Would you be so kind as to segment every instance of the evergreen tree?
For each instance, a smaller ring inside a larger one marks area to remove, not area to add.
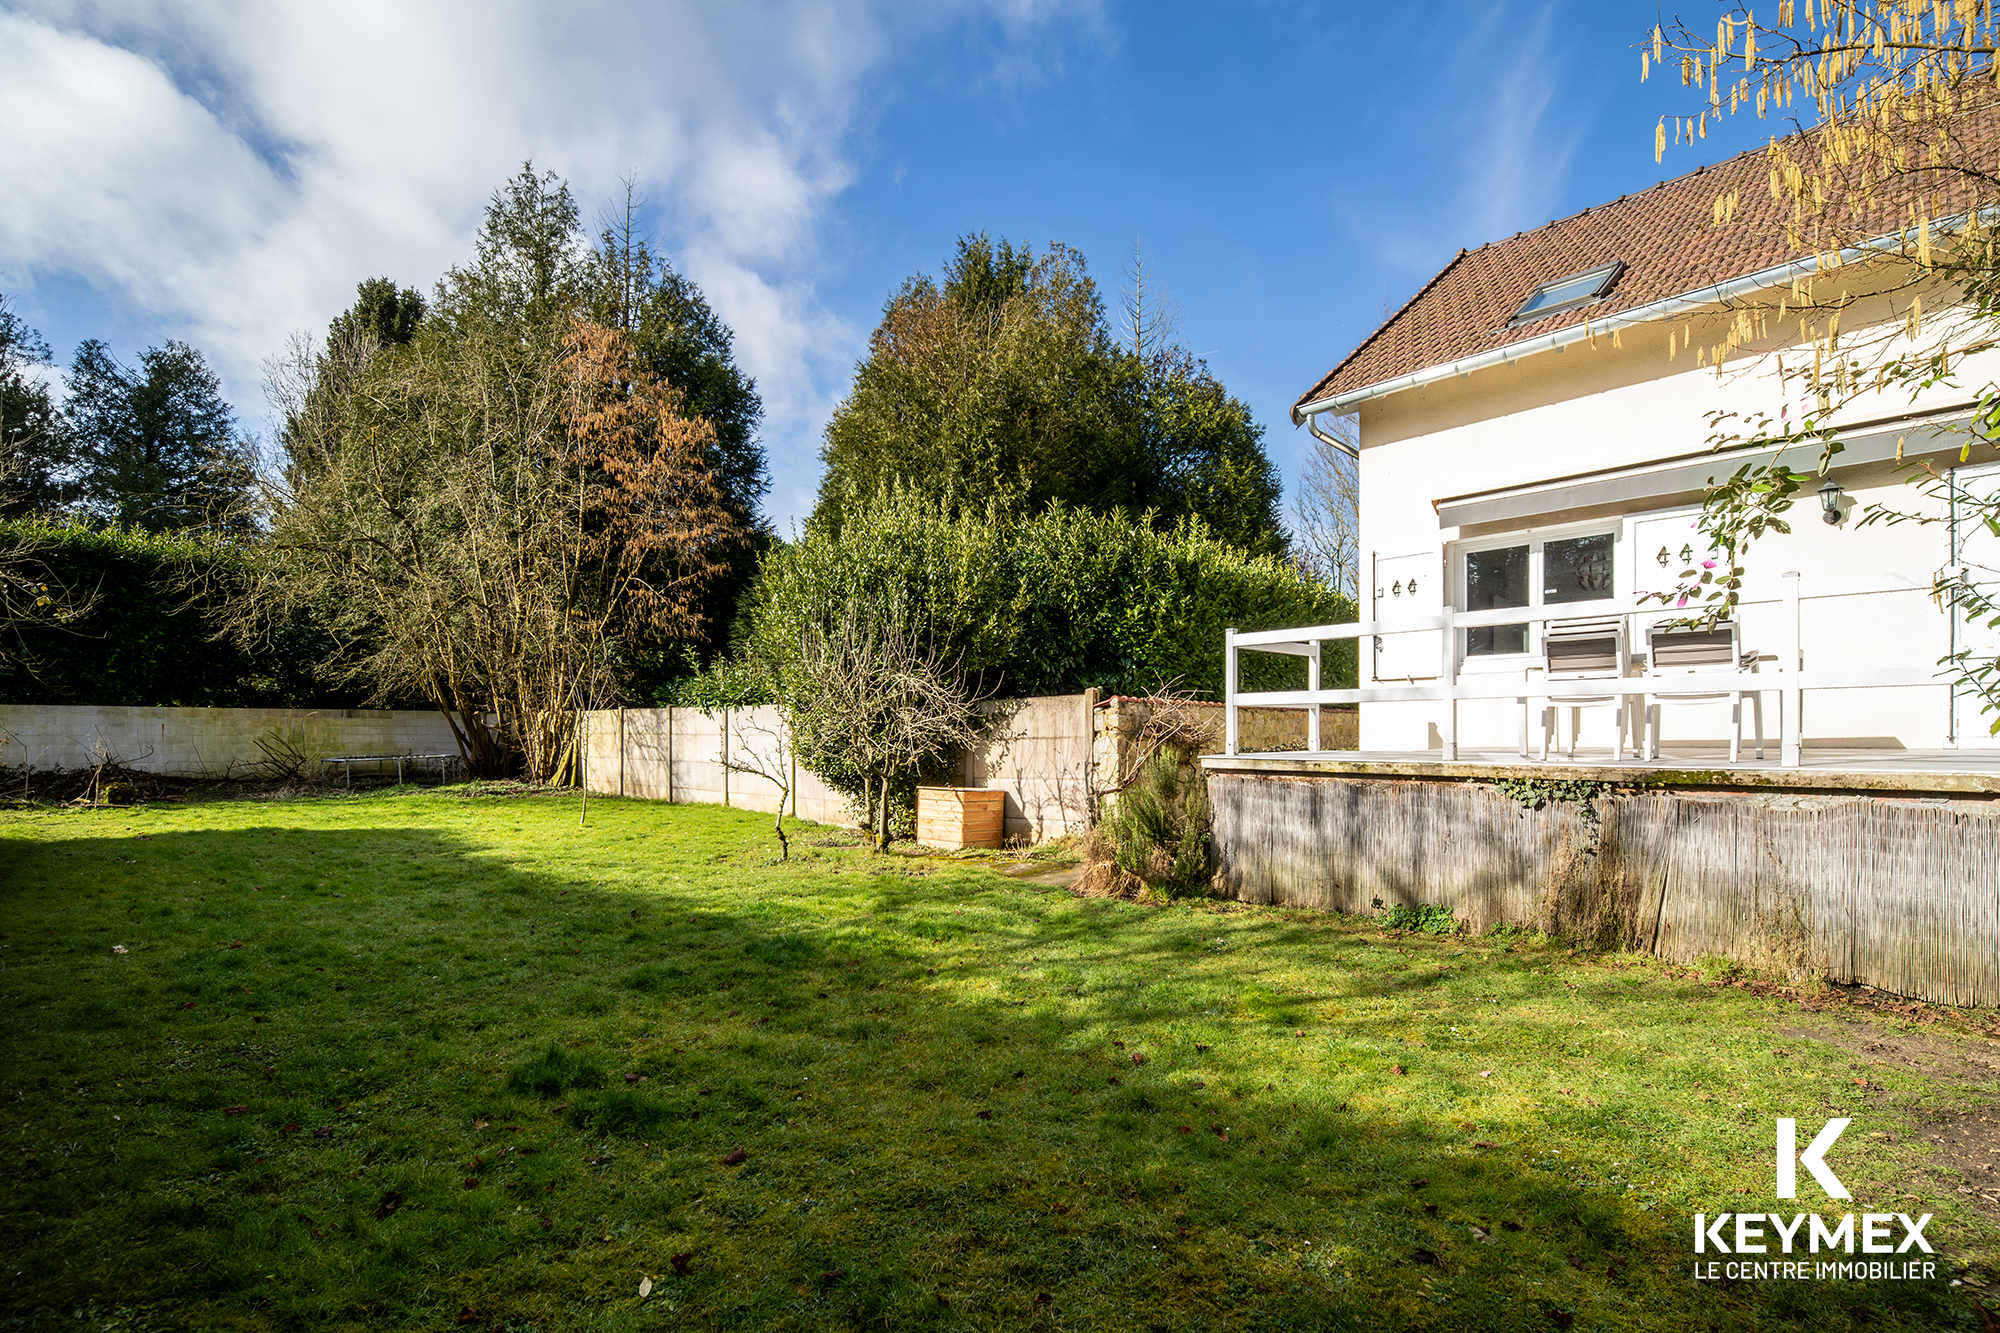
[[[846,506],[896,484],[941,499],[1033,513],[1054,503],[1102,513],[1148,514],[1160,529],[1197,517],[1222,539],[1253,553],[1282,552],[1288,541],[1278,516],[1279,482],[1248,409],[1184,349],[1156,338],[1137,338],[1129,350],[1115,341],[1082,254],[1055,244],[1042,254],[975,232],[961,238],[941,281],[919,274],[907,280],[888,303],[850,393],[830,421],[822,457],[826,465],[815,517],[837,523]]]
[[[239,435],[230,406],[222,398],[219,379],[196,349],[177,340],[143,352],[137,369],[120,364],[103,341],[92,339],[80,345],[70,368],[70,392],[62,412],[62,425],[80,472],[78,488],[83,506],[100,518],[123,526],[158,532],[206,526],[242,529],[249,524],[246,506],[255,472],[249,445]]]
[[[50,350],[37,331],[20,319],[0,294],[0,515],[11,516],[52,509],[64,500],[68,461],[55,407],[47,385],[34,370],[51,364]]]

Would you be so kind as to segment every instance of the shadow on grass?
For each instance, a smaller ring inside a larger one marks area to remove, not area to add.
[[[0,995],[20,1163],[0,1187],[0,1244],[20,1271],[2,1302],[29,1325],[114,1309],[133,1323],[550,1329],[682,1322],[734,1328],[1068,1323],[1074,1326],[1549,1329],[1574,1314],[1583,1326],[1947,1326],[1967,1313],[1932,1290],[1691,1288],[1680,1222],[1642,1212],[1611,1183],[1581,1187],[1544,1165],[1538,1145],[1589,1132],[1589,1116],[1464,1113],[1469,1087],[1408,1032],[1424,1018],[1328,1018],[1344,1002],[1436,985],[1400,974],[1334,968],[1311,990],[1288,989],[1276,950],[1341,944],[1333,934],[1273,921],[1220,934],[1212,917],[1074,899],[971,870],[919,879],[855,853],[759,868],[732,837],[592,847],[593,862],[527,869],[538,842],[475,841],[428,828],[260,828],[43,842],[20,851],[0,887],[9,950]],[[1392,1080],[1429,1074],[1432,1101],[1415,1112],[1390,1097]],[[1284,1043],[1309,1027],[1318,1057],[1303,1063]],[[592,882],[598,862],[624,883]]]

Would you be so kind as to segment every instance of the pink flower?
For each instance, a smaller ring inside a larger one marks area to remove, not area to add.
[[[1713,570],[1716,566],[1717,562],[1710,560],[1701,561],[1701,568]]]
[[[1687,595],[1682,595],[1677,602],[1677,607],[1684,607],[1687,605],[1688,599]]]

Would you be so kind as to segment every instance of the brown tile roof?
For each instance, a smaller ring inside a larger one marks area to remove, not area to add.
[[[1296,408],[1338,392],[1353,391],[1405,374],[1743,276],[1799,257],[1785,245],[1780,207],[1770,196],[1768,164],[1761,148],[1504,240],[1461,252],[1384,324],[1299,399]],[[1618,260],[1627,265],[1606,299],[1509,329],[1505,324],[1536,286]],[[1733,190],[1739,193],[1740,209],[1731,223],[1714,225],[1715,199]]]

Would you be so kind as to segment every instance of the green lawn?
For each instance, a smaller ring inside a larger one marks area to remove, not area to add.
[[[408,791],[342,798],[0,815],[0,1265],[0,1328],[878,1328],[1975,1329],[2000,1230],[1931,1153],[2000,1121],[1991,1016],[1913,1015],[1764,994],[1630,959],[1584,959],[1544,940],[1386,935],[1369,922],[1209,903],[1145,906],[1026,883],[975,861],[871,855],[832,830],[805,828],[780,866],[766,816],[637,802],[554,800]],[[1690,1281],[1694,1211],[1931,1211],[1942,1276],[1932,1283]],[[1807,1138],[1829,1114],[1856,1118],[1830,1160],[1857,1198],[1830,1205],[1804,1176],[1796,1206],[1772,1198],[1773,1117],[1791,1114]]]

